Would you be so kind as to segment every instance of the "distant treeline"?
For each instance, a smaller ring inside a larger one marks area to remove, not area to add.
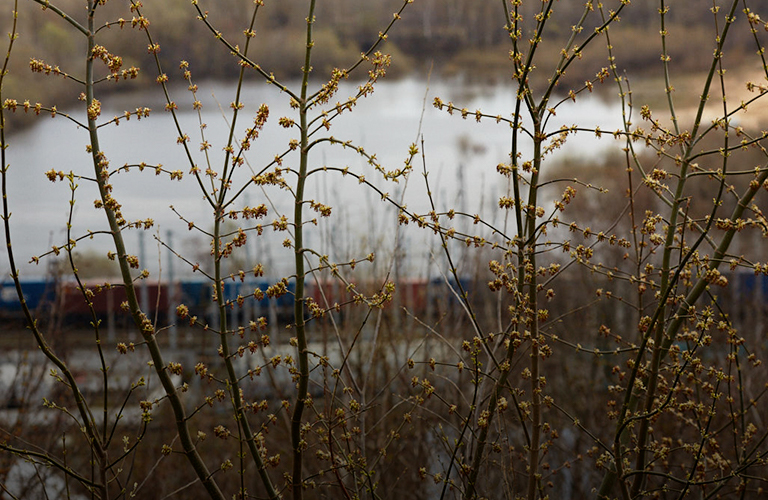
[[[439,74],[463,74],[471,78],[493,80],[509,78],[509,37],[504,28],[506,22],[501,0],[418,0],[407,8],[381,50],[393,54],[392,75],[397,76],[417,71],[424,75],[431,63]],[[78,77],[84,70],[78,58],[84,47],[82,37],[75,35],[73,28],[54,15],[30,15],[41,6],[27,0],[20,2],[19,31],[21,35],[14,48],[15,54],[4,95],[61,108],[76,101],[79,90],[67,95],[65,86],[49,84],[46,77],[29,78],[29,68],[23,66],[33,57]],[[178,77],[178,61],[189,60],[196,79],[234,77],[240,67],[198,18],[188,0],[146,1],[141,12],[151,21],[150,30],[161,51],[164,69],[171,78]],[[375,41],[375,34],[385,27],[402,4],[402,0],[325,0],[317,2],[313,67],[317,79],[325,79],[333,68],[349,66]],[[257,15],[255,44],[249,54],[265,69],[279,78],[298,77],[302,66],[305,29],[304,16],[294,15],[307,9],[307,0],[265,0]],[[657,0],[634,0],[620,22],[609,31],[618,67],[635,71],[661,67]],[[689,9],[686,3],[672,3],[666,20],[670,37],[669,52],[677,70],[699,71],[712,54],[716,22],[724,23],[724,12],[716,17],[702,9]],[[143,72],[137,82],[148,86],[155,80],[153,65],[148,56],[146,36],[128,24],[103,30],[99,43],[123,58],[123,67],[138,66]],[[549,78],[549,63],[556,64],[562,43],[571,35],[571,27],[582,16],[585,2],[555,1],[551,21],[561,27],[556,39],[545,40],[533,78]],[[233,43],[243,44],[243,32],[252,14],[253,2],[244,0],[200,0],[201,9],[211,8],[210,21]],[[744,15],[740,12],[727,54],[732,65],[742,55],[755,50]],[[608,64],[608,50],[590,50],[573,73],[588,74]],[[132,17],[124,2],[112,1],[101,7],[103,21]],[[528,2],[521,13],[527,36],[531,34],[540,3]],[[60,0],[51,3],[73,12],[85,9],[83,0]],[[11,26],[10,5],[6,5],[0,19],[0,27],[6,33]],[[599,26],[601,15],[596,9],[588,16],[588,26]],[[618,0],[603,1],[605,12],[618,4]],[[563,85],[576,85],[584,82],[569,80],[567,73]],[[590,33],[585,29],[576,40],[585,39]]]

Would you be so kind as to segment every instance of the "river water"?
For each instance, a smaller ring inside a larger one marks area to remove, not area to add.
[[[514,90],[510,84],[468,84],[457,81],[434,83],[413,79],[378,83],[374,95],[360,100],[354,110],[335,119],[327,134],[352,143],[375,155],[386,170],[402,167],[411,143],[422,143],[432,196],[438,210],[453,207],[493,219],[498,217],[497,198],[507,190],[505,179],[495,172],[497,163],[508,161],[511,139],[510,127],[490,120],[476,123],[471,115],[466,121],[431,106],[435,95],[471,110],[510,117],[514,107]],[[52,118],[41,115],[33,126],[10,136],[8,182],[12,229],[17,262],[27,263],[31,258],[65,242],[72,192],[67,182],[49,183],[44,172],[53,169],[88,177],[94,175],[87,150],[88,132],[62,117]],[[312,175],[308,184],[309,197],[333,207],[331,221],[309,231],[309,243],[342,260],[391,246],[396,225],[396,211],[352,178],[334,174]],[[212,227],[210,211],[193,176],[186,175],[180,183],[146,170],[113,175],[114,195],[129,220],[152,218],[156,224],[151,233],[165,239],[172,235],[171,244],[182,253],[200,254],[208,245],[207,237],[192,230],[169,206],[207,231]],[[164,112],[160,93],[121,93],[103,99],[102,119],[142,106],[152,107],[151,117],[101,128],[101,145],[113,169],[127,163],[163,164],[166,169],[188,172],[190,167],[169,113]],[[230,116],[229,103],[234,100],[234,85],[218,82],[200,83],[198,98],[203,104],[201,118],[192,108],[192,98],[184,86],[172,88],[182,126],[189,137],[194,160],[203,171],[207,162],[199,147],[202,140],[198,119],[206,123],[205,138],[212,146],[209,152],[211,168],[220,171]],[[261,102],[270,107],[270,121],[247,153],[247,163],[233,179],[236,187],[285,149],[297,129],[286,130],[277,125],[278,116],[292,116],[287,95],[261,82],[248,85],[241,100],[246,104],[235,132],[241,137]],[[356,153],[338,146],[323,146],[314,149],[309,168],[328,166],[349,167],[393,196],[402,197],[409,209],[422,213],[429,209],[420,156],[415,163],[416,170],[407,182],[387,183]],[[609,130],[621,128],[621,109],[594,96],[587,96],[561,106],[548,124],[548,131],[572,124]],[[80,178],[74,196],[72,235],[106,229],[103,213],[92,206],[98,195],[94,182]],[[266,192],[252,186],[233,207],[269,203],[269,223],[279,214],[290,216],[293,200],[289,192],[272,189]],[[557,154],[568,156],[598,156],[621,144],[607,136],[599,140],[590,134],[574,135]],[[126,236],[130,253],[146,255],[142,266],[156,274],[167,254],[146,236],[144,252],[140,251],[138,231],[132,230]],[[270,236],[249,252],[269,250],[270,274],[279,275],[289,257],[281,245],[285,232]],[[78,244],[78,250],[107,253],[109,242],[104,234]],[[409,248],[421,248],[428,244],[430,232],[409,230],[403,237]],[[43,275],[46,266],[22,265],[24,276]],[[336,100],[352,95],[358,86],[344,82]],[[7,276],[9,258],[0,255],[0,271]],[[285,166],[298,167],[298,155],[287,156]],[[180,263],[176,273],[189,271]],[[82,112],[70,111],[80,118]]]

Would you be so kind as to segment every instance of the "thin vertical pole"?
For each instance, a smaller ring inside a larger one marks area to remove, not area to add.
[[[169,324],[169,348],[176,349],[178,345],[177,338],[178,333],[175,318],[175,306],[178,301],[177,287],[175,280],[173,263],[174,257],[172,250],[172,231],[168,230],[166,234],[166,240],[168,251],[168,263],[167,312],[167,320]]]

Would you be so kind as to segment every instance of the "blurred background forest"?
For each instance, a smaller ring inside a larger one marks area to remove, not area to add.
[[[396,28],[394,41],[387,44],[386,51],[394,55],[390,76],[424,75],[431,69],[443,77],[457,75],[472,81],[498,82],[510,78],[507,34],[503,28],[504,16],[498,1],[418,0],[410,7]],[[47,86],[46,79],[29,79],[19,66],[27,64],[33,55],[76,76],[80,71],[81,41],[56,15],[26,15],[41,8],[32,2],[21,2],[19,28],[21,35],[14,49],[16,56],[5,84],[7,94],[61,107],[76,100],[79,92],[74,85]],[[316,57],[313,61],[315,77],[325,79],[336,64],[353,64],[361,51],[370,46],[379,30],[391,20],[400,0],[323,0],[317,7]],[[212,50],[206,26],[187,14],[189,0],[147,0],[143,11],[150,20],[161,45],[161,58],[166,68],[176,67],[181,60],[194,61],[196,78],[227,79],[236,76],[239,68],[234,58],[221,57],[219,50]],[[252,58],[261,62],[263,68],[281,79],[299,78],[303,55],[304,17],[294,13],[303,11],[305,0],[266,0],[256,24],[256,32],[271,43],[257,45]],[[614,29],[613,37],[614,54],[622,70],[632,72],[635,78],[661,78],[658,2],[654,0],[634,0],[624,16],[620,30]],[[680,2],[672,5],[666,19],[670,40],[670,53],[677,76],[704,70],[711,57],[713,17],[706,9],[688,9]],[[553,22],[558,24],[538,52],[539,67],[547,67],[558,58],[562,42],[568,38],[583,9],[583,2],[558,2]],[[252,2],[240,0],[219,0],[211,4],[210,20],[229,38],[242,34],[239,20],[248,14]],[[152,68],[152,62],[140,37],[122,37],[115,33],[107,47],[124,58],[123,67]],[[561,85],[580,85],[585,74],[594,74],[607,64],[607,50],[589,50],[570,75],[565,75]],[[754,41],[746,30],[738,30],[729,38],[726,53],[732,68],[755,51]],[[65,10],[81,8],[78,0],[60,0],[55,4]],[[149,85],[155,80],[149,74],[139,74],[139,84]],[[104,8],[122,12],[122,2],[109,2]],[[2,15],[0,28],[5,32],[10,25],[10,16]],[[548,75],[534,71],[532,78],[545,79]],[[535,3],[527,3],[522,9],[536,9]],[[536,13],[532,10],[522,15],[532,18]],[[199,2],[204,10],[207,2]]]

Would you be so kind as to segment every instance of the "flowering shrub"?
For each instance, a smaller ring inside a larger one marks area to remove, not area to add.
[[[79,70],[32,58],[29,76],[79,88],[79,106],[65,113],[51,103],[35,103],[6,94],[2,84],[20,38],[17,0],[0,82],[3,206],[9,264],[29,334],[47,359],[53,386],[42,401],[17,401],[21,413],[2,422],[0,486],[11,495],[111,498],[143,497],[330,498],[582,498],[755,497],[764,492],[766,444],[762,323],[764,304],[757,304],[751,323],[729,312],[748,299],[734,284],[743,275],[767,277],[765,200],[768,187],[767,135],[747,110],[761,105],[768,90],[760,3],[734,0],[658,7],[663,103],[638,102],[611,41],[633,17],[630,1],[587,2],[582,11],[559,17],[559,1],[498,0],[498,23],[506,32],[513,109],[483,111],[435,97],[434,112],[508,128],[510,143],[507,159],[488,169],[504,189],[491,211],[473,214],[458,207],[438,209],[430,187],[428,142],[413,140],[399,165],[387,165],[361,146],[330,134],[336,122],[356,119],[356,104],[371,98],[392,64],[386,43],[419,2],[396,1],[391,19],[350,66],[334,68],[323,84],[315,80],[317,0],[304,1],[301,79],[285,82],[253,56],[268,42],[256,28],[269,0],[249,2],[249,15],[227,18],[214,3],[194,0],[180,12],[206,27],[210,52],[231,59],[239,72],[222,145],[207,135],[192,61],[178,61],[172,71],[161,57],[165,25],[155,25],[140,1],[82,0],[63,4],[32,0],[69,29],[86,42]],[[6,188],[18,165],[9,164],[7,117],[20,113],[55,117],[88,131],[89,175],[50,168],[42,182],[67,183],[72,194],[65,240],[31,259],[35,264],[63,257],[87,313],[88,345],[71,355],[49,342],[56,325],[26,305],[10,221],[17,193]],[[144,171],[196,186],[210,219],[195,220],[173,207],[186,226],[210,242],[201,252],[183,252],[158,236],[179,263],[205,279],[208,292],[205,308],[168,296],[170,315],[154,317],[139,295],[150,274],[142,257],[131,253],[123,235],[154,228],[154,218],[130,220],[114,182],[116,174],[137,175]],[[100,141],[103,128],[157,114],[147,106],[106,118],[107,85],[123,88],[149,72],[172,119],[181,168],[139,163],[115,168]],[[335,200],[314,200],[308,194],[315,179],[352,180],[355,198],[371,191],[395,212],[393,255],[381,255],[374,239],[359,238],[356,257],[337,259],[326,244],[309,245],[308,234],[339,215]],[[695,80],[697,98],[675,95],[672,46],[680,42],[665,27],[673,9],[711,9],[711,61]],[[98,285],[86,283],[75,262],[75,250],[97,235],[74,230],[79,185],[87,182],[99,193],[92,205],[105,218],[110,247],[107,257],[119,265],[119,279]],[[405,231],[424,233],[436,242],[444,297],[397,278],[400,239]],[[624,127],[610,131],[585,123],[553,127],[557,112],[597,91],[616,96]],[[758,54],[742,66],[760,75],[762,82],[740,81],[734,92],[725,51],[735,32],[746,33]],[[559,158],[562,146],[588,135],[615,142],[619,156],[589,159],[588,168]],[[105,340],[97,300],[118,288],[124,295],[119,308],[132,320],[124,340]],[[243,89],[253,74],[284,95],[291,113],[276,117],[266,104],[244,102]],[[271,271],[264,252],[253,259],[246,250],[258,239],[291,259],[291,271],[262,288],[246,286]],[[138,68],[108,47],[116,35],[146,46],[152,65]],[[359,168],[324,165],[317,151],[320,145],[345,149],[363,160]],[[410,209],[395,190],[419,177],[424,179],[425,213]],[[245,308],[288,299],[291,316],[275,309],[237,322]],[[199,131],[186,130],[178,116],[184,105],[199,114]],[[167,340],[168,332],[182,327],[195,339],[179,350]],[[603,51],[606,66],[586,71],[581,58]],[[268,163],[253,166],[248,153],[257,149],[275,150]],[[262,138],[271,127],[292,134],[284,144]],[[559,44],[556,58],[538,60],[550,44]],[[471,260],[484,262],[471,278],[463,270]],[[183,80],[188,96],[176,95],[172,80]],[[98,358],[98,369],[79,368],[84,358]],[[281,214],[273,199],[289,200],[290,212]],[[358,82],[351,96],[342,94],[348,78]],[[243,284],[235,297],[226,290],[230,282]],[[571,89],[574,73],[587,75]],[[17,377],[41,378],[33,369]],[[373,272],[383,259],[386,272]]]

